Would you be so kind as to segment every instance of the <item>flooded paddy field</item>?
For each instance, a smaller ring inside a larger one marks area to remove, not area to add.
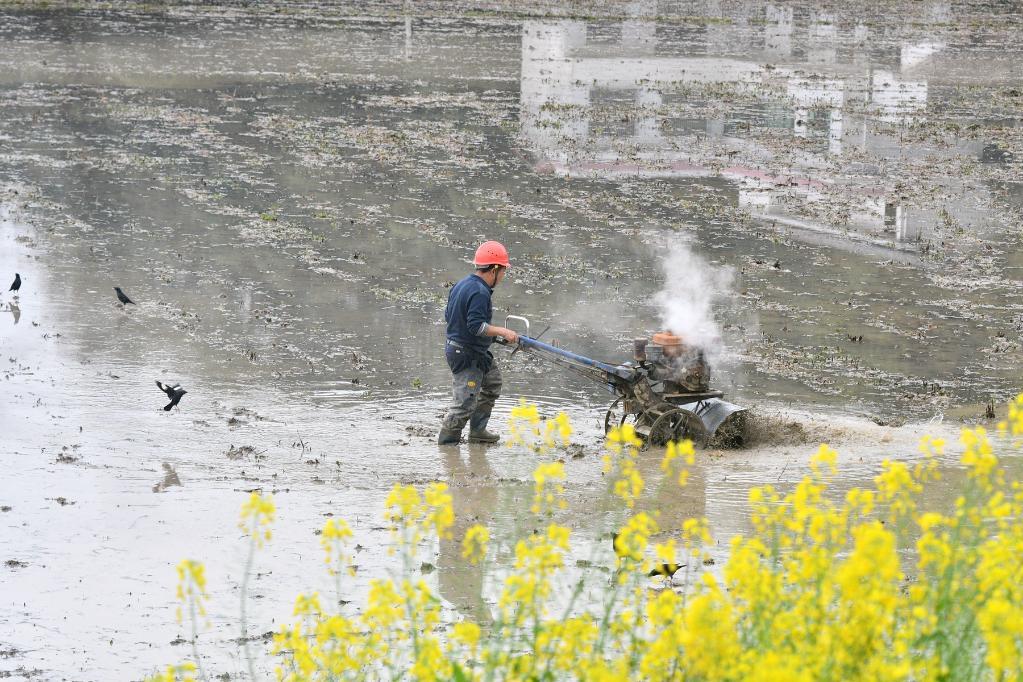
[[[840,450],[838,490],[869,484],[884,457],[913,456],[924,433],[949,438],[1021,390],[1023,319],[1023,70],[1017,3],[908,2],[882,14],[851,3],[676,3],[420,4],[211,6],[47,8],[0,4],[0,277],[22,276],[22,290],[0,294],[0,453],[5,471],[0,497],[1,674],[32,679],[135,679],[189,654],[187,627],[175,623],[175,565],[189,557],[207,564],[212,626],[199,637],[209,671],[244,677],[236,615],[246,545],[236,525],[238,508],[252,489],[273,493],[279,510],[274,539],[256,562],[249,632],[260,635],[287,619],[298,591],[333,593],[316,533],[331,514],[350,521],[359,546],[344,608],[357,609],[369,580],[390,570],[382,503],[392,484],[448,481],[454,496],[457,539],[472,522],[490,523],[497,552],[482,568],[463,565],[456,543],[440,542],[436,565],[422,567],[452,613],[482,614],[495,597],[516,537],[531,530],[527,509],[537,456],[526,448],[434,445],[451,378],[442,356],[446,289],[465,274],[476,244],[491,237],[508,245],[514,269],[495,293],[495,319],[521,314],[563,347],[605,360],[628,360],[633,337],[650,335],[674,316],[673,300],[710,305],[714,385],[758,416],[758,438],[741,450],[701,450],[690,484],[682,493],[659,481],[659,452],[642,460],[649,491],[639,506],[660,512],[665,529],[692,515],[707,515],[723,561],[729,536],[747,531],[746,492],[756,484],[792,485],[821,441]],[[601,474],[603,415],[613,396],[580,377],[498,350],[506,385],[494,421],[501,431],[519,395],[573,419],[573,448],[565,453],[574,547],[611,565],[607,535],[624,517]],[[178,409],[167,412],[153,380],[179,382],[188,390]],[[112,287],[121,286],[137,305],[120,307]],[[945,480],[958,477],[951,454]]]

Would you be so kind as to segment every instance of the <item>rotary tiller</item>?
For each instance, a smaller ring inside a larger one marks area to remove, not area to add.
[[[724,400],[722,391],[710,390],[710,368],[701,350],[687,346],[680,337],[667,332],[657,333],[650,339],[634,339],[634,359],[617,365],[601,362],[529,337],[529,320],[519,316],[508,316],[506,325],[513,319],[524,324],[526,333],[520,336],[513,353],[522,350],[547,361],[567,368],[604,385],[617,396],[607,411],[604,422],[605,433],[630,421],[645,444],[659,445],[688,438],[695,443],[706,444],[716,436],[719,444],[733,447],[741,445],[744,438],[746,410]]]

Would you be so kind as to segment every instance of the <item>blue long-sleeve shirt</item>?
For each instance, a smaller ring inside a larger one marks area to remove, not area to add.
[[[470,350],[485,354],[493,341],[493,337],[486,336],[485,332],[492,319],[492,290],[478,275],[470,274],[451,287],[445,312],[447,327],[446,337]]]

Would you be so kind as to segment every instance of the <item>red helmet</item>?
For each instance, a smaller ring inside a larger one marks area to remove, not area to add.
[[[476,251],[473,261],[475,266],[480,267],[491,265],[499,265],[505,267],[510,267],[510,263],[508,253],[505,247],[500,243],[496,241],[488,241],[480,245]]]

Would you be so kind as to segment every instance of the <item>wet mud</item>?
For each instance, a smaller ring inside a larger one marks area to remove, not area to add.
[[[237,612],[245,546],[236,526],[237,509],[250,490],[273,493],[279,510],[274,540],[256,562],[249,614],[256,649],[289,614],[295,593],[317,590],[356,610],[370,580],[390,570],[381,505],[392,484],[445,480],[454,492],[457,537],[478,521],[492,526],[495,559],[478,568],[463,564],[457,543],[442,541],[420,572],[437,587],[449,611],[486,619],[516,537],[533,529],[527,510],[537,456],[526,448],[434,445],[451,382],[442,354],[444,300],[482,238],[506,242],[515,266],[495,295],[496,316],[525,315],[557,345],[606,361],[628,360],[632,339],[658,330],[664,254],[680,243],[734,277],[714,313],[722,332],[711,384],[751,411],[745,447],[731,449],[728,434],[702,449],[686,490],[662,480],[656,451],[641,458],[648,489],[639,507],[657,512],[665,529],[694,514],[710,518],[718,567],[731,534],[747,531],[746,496],[755,485],[791,486],[821,441],[841,452],[836,493],[870,482],[886,456],[914,457],[922,434],[955,438],[961,423],[993,423],[987,411],[1020,390],[1023,324],[1021,25],[1012,3],[901,3],[897,12],[845,3],[547,4],[543,3],[298,5],[42,6],[0,4],[0,409],[1,486],[0,675],[38,679],[135,679],[188,654],[189,627],[175,624],[175,565],[187,557],[207,564],[211,626],[199,636],[208,671],[242,677]],[[603,416],[613,396],[568,372],[498,350],[505,384],[494,421],[502,432],[518,395],[538,403],[544,416],[568,412],[577,431],[561,457],[569,474],[567,523],[580,555],[566,580],[611,565],[609,533],[624,517],[600,472]],[[331,515],[347,518],[356,534],[357,575],[338,596],[323,567],[317,532]],[[171,411],[153,381],[182,385],[188,392]],[[17,295],[5,289],[16,271],[24,281]],[[119,304],[115,285],[136,303]]]

